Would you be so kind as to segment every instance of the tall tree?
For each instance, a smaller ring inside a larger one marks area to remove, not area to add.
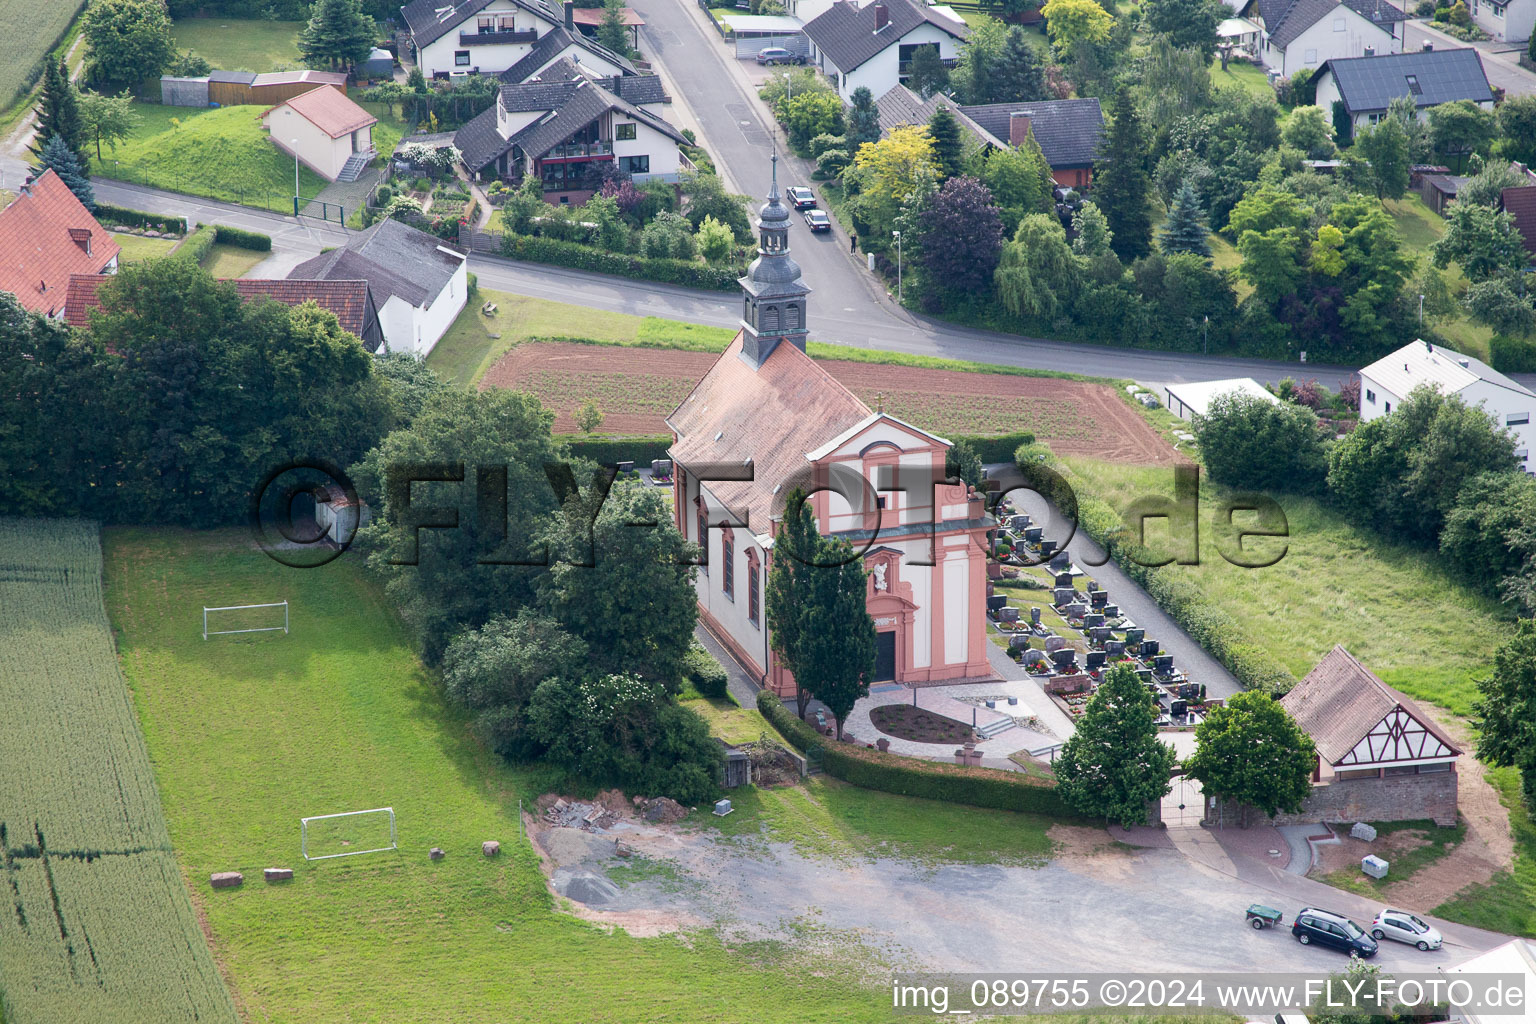
[[[949,87],[950,73],[940,58],[937,45],[918,46],[912,54],[909,64],[907,86],[924,99],[945,91]]]
[[[1207,257],[1211,256],[1204,210],[1193,187],[1187,181],[1176,194],[1174,204],[1161,231],[1160,245],[1164,253],[1187,252]]]
[[[1094,185],[1094,201],[1104,213],[1113,234],[1113,248],[1122,261],[1129,262],[1147,254],[1150,249],[1151,225],[1149,206],[1150,178],[1147,169],[1147,146],[1141,120],[1128,90],[1120,90],[1113,103],[1111,123],[1102,158],[1095,164]]]
[[[1053,215],[1035,213],[1022,217],[1012,240],[1004,245],[993,279],[999,300],[1010,313],[1048,323],[1056,317],[1078,285],[1079,262],[1075,259],[1059,220]]]
[[[96,203],[92,185],[74,153],[60,136],[54,134],[43,148],[38,168],[39,173],[51,168],[87,209],[95,210]]]
[[[1298,812],[1310,791],[1316,753],[1312,740],[1300,728],[1282,706],[1266,693],[1250,691],[1233,695],[1223,707],[1212,709],[1196,729],[1197,749],[1185,762],[1189,776],[1199,781],[1207,795],[1259,808],[1271,817],[1280,812]]]
[[[362,13],[357,0],[316,0],[311,18],[299,38],[299,49],[304,60],[312,62],[326,62],[333,66],[348,66],[366,60],[378,35],[373,21]]]
[[[1457,263],[1469,279],[1475,282],[1519,272],[1529,262],[1523,239],[1509,212],[1458,201],[1450,205],[1446,233],[1432,244],[1430,252],[1435,266],[1444,270],[1452,262]]]
[[[1054,765],[1059,791],[1065,801],[1077,812],[1127,827],[1146,824],[1149,804],[1168,794],[1170,776],[1177,759],[1174,749],[1158,739],[1155,702],[1130,665],[1123,663],[1111,667],[1093,694]]]
[[[991,150],[985,155],[981,178],[991,191],[1001,213],[1005,234],[1011,235],[1024,215],[1031,213],[1054,213],[1053,182],[1050,171],[1031,134],[1023,146]]]
[[[81,21],[81,33],[87,47],[86,80],[97,88],[115,92],[129,88],[147,79],[157,78],[174,59],[176,55],[170,20],[164,0],[92,0]]]
[[[969,104],[983,104],[999,101],[1000,65],[1007,40],[1007,33],[1001,21],[988,17],[973,28],[951,77],[951,84],[962,101]]]
[[[996,66],[997,102],[1032,102],[1050,98],[1046,87],[1044,66],[1033,46],[1029,43],[1022,27],[1015,25],[1010,27]]]
[[[779,530],[775,538],[765,593],[765,605],[772,649],[782,665],[793,675],[797,686],[796,699],[798,716],[803,719],[811,696],[806,680],[808,632],[805,624],[807,611],[814,601],[814,565],[820,540],[812,507],[803,490],[797,487],[787,495]]]
[[[1001,250],[1001,228],[998,210],[987,187],[972,177],[960,175],[946,181],[921,217],[921,264],[925,289],[969,295],[985,295],[990,288]]]
[[[835,718],[837,739],[842,739],[843,724],[859,698],[867,696],[875,668],[875,627],[867,609],[867,579],[862,560],[848,541],[822,538],[817,547],[817,565],[811,569],[813,595],[802,626],[804,685],[829,708]]]
[[[134,110],[129,96],[108,96],[93,92],[85,92],[80,97],[80,115],[86,132],[95,144],[96,158],[101,160],[101,148],[103,141],[115,148],[115,143],[128,138],[141,120]]]
[[[1063,52],[1070,52],[1080,43],[1101,43],[1109,40],[1115,17],[1093,0],[1049,0],[1041,9],[1052,41]]]
[[[932,140],[928,137],[926,125],[914,126],[897,126],[883,141],[862,145],[845,177],[854,176],[860,190],[854,201],[855,212],[879,237],[886,238],[911,195],[921,192],[935,180],[937,173]]]
[[[537,687],[548,678],[574,679],[587,668],[588,646],[568,633],[555,620],[524,608],[515,617],[497,616],[480,628],[460,634],[448,645],[443,661],[443,687],[450,701],[473,712],[475,729],[492,750],[507,757],[528,757],[538,752],[538,746],[529,735],[528,706]]]
[[[1443,160],[1454,160],[1458,169],[1464,167],[1467,159],[1473,153],[1485,154],[1496,133],[1496,122],[1494,113],[1479,107],[1470,100],[1459,100],[1430,107],[1427,114],[1430,141],[1437,156]]]
[[[1198,420],[1197,430],[1202,456],[1212,481],[1234,488],[1308,494],[1321,488],[1327,473],[1327,458],[1317,417],[1309,408],[1287,402],[1267,402],[1250,395],[1233,393],[1216,396],[1207,414]]]
[[[1358,134],[1353,150],[1369,163],[1369,179],[1378,198],[1400,199],[1406,193],[1410,178],[1410,140],[1401,120],[1389,116]]]
[[[881,135],[878,114],[871,91],[865,85],[855,89],[851,97],[851,108],[846,117],[847,131],[847,144],[850,155],[856,155],[861,145],[879,141]]]
[[[1536,96],[1522,95],[1507,98],[1498,108],[1497,117],[1498,127],[1503,143],[1501,152],[1504,156],[1529,164],[1536,161]]]
[[[37,115],[31,152],[40,159],[44,145],[55,136],[61,137],[77,157],[82,168],[89,167],[89,155],[85,148],[88,140],[87,129],[81,114],[78,93],[69,78],[65,62],[62,58],[56,62],[47,59],[41,92],[36,111]]]
[[[1536,620],[1526,619],[1517,623],[1513,631],[1495,653],[1493,674],[1477,683],[1482,699],[1473,707],[1478,734],[1477,757],[1486,763],[1520,768],[1523,801],[1529,809],[1536,810]]]
[[[938,183],[942,183],[960,172],[963,159],[964,144],[959,123],[947,104],[940,104],[928,122],[929,136],[932,141]]]
[[[611,50],[627,57],[635,55],[630,43],[629,29],[625,25],[625,8],[622,0],[605,0],[603,5],[604,15],[596,33],[596,41]]]
[[[1219,0],[1146,0],[1142,7],[1143,24],[1150,32],[1166,36],[1171,44],[1178,49],[1193,48],[1199,52],[1205,64],[1209,64],[1215,54],[1217,42],[1217,28],[1221,21],[1228,16],[1228,8]]]
[[[1282,140],[1284,144],[1302,151],[1308,158],[1321,160],[1331,158],[1336,151],[1327,117],[1322,109],[1314,105],[1296,106],[1290,114],[1282,131]]]
[[[1073,214],[1072,222],[1074,233],[1072,249],[1075,254],[1087,258],[1101,257],[1112,253],[1112,235],[1104,215],[1092,201],[1085,201]]]

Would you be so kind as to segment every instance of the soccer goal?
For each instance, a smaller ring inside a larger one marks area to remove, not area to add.
[[[397,834],[395,814],[391,806],[363,811],[345,812],[301,818],[301,853],[306,861],[311,861],[397,850]]]
[[[289,603],[285,600],[277,603],[216,607],[203,606],[203,639],[207,640],[212,635],[222,635],[274,631],[282,631],[285,635],[289,633]],[[238,625],[242,628],[210,629],[210,614],[234,620],[223,624]],[[258,614],[265,609],[281,609],[281,624],[251,626],[246,624],[254,622],[276,622],[277,612],[273,611],[266,614]],[[237,615],[233,613],[259,613],[255,614]]]

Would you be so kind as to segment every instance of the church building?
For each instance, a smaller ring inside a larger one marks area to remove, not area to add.
[[[702,620],[740,662],[780,695],[793,694],[795,682],[772,654],[763,594],[786,495],[798,487],[808,494],[821,535],[847,539],[865,560],[868,608],[877,629],[876,680],[916,685],[995,678],[988,662],[986,629],[986,533],[997,525],[980,494],[945,480],[945,457],[951,442],[881,411],[872,410],[806,355],[808,289],[789,250],[790,215],[777,188],[775,157],[773,186],[759,214],[759,253],[742,280],[742,329],[719,359],[666,420],[673,433],[675,515],[680,532],[700,546],[704,560],[696,579]]]

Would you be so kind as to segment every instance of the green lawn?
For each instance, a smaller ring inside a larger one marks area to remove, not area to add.
[[[283,212],[291,212],[294,183],[294,160],[274,147],[259,120],[263,107],[250,105],[205,109],[134,103],[141,122],[128,140],[104,150],[104,159],[94,164],[97,175]],[[391,153],[405,127],[379,105],[363,105],[380,120],[374,131],[376,148],[383,154]],[[307,198],[317,194],[329,183],[303,166],[298,177],[301,194]]]
[[[1274,95],[1273,87],[1269,84],[1265,71],[1256,65],[1234,61],[1229,63],[1227,70],[1222,71],[1219,59],[1215,59],[1210,66],[1211,83],[1218,88],[1237,88],[1256,95]]]
[[[208,256],[203,265],[206,270],[216,278],[224,279],[245,277],[258,264],[264,260],[268,254],[226,244],[216,244],[211,248]]]
[[[177,20],[172,27],[177,48],[189,50],[207,59],[215,69],[262,73],[270,71],[280,64],[299,64],[298,36],[305,23],[292,21],[243,20],[224,17],[196,17]]]
[[[114,233],[113,237],[121,247],[120,262],[135,262],[167,255],[180,239],[170,238],[150,238],[138,235]]]
[[[1342,644],[1391,685],[1464,717],[1470,712],[1475,679],[1490,668],[1492,652],[1508,631],[1501,607],[1452,582],[1433,553],[1388,544],[1371,533],[1347,524],[1335,512],[1314,499],[1277,495],[1290,526],[1285,556],[1275,565],[1260,569],[1237,568],[1224,560],[1217,550],[1214,505],[1221,489],[1201,479],[1201,564],[1164,569],[1197,579],[1210,604],[1228,612],[1269,657],[1300,678],[1335,644]],[[1064,459],[1074,488],[1102,497],[1122,513],[1136,496],[1172,494],[1172,471],[1078,458]],[[1164,523],[1154,519],[1148,526],[1149,543],[1167,537]],[[1246,546],[1269,552],[1278,540],[1249,539]]]
[[[1373,878],[1354,866],[1329,873],[1322,880],[1332,886],[1372,898],[1381,898],[1393,884],[1405,881],[1421,870],[1452,852],[1465,838],[1466,827],[1464,822],[1450,828],[1441,828],[1429,820],[1372,823],[1381,837],[1407,830],[1423,831],[1428,842],[1412,850],[1391,856],[1389,877],[1382,879]]]
[[[1434,909],[1434,913],[1452,920],[1500,932],[1536,937],[1536,825],[1522,802],[1519,772],[1512,767],[1489,770],[1488,779],[1499,791],[1501,801],[1510,813],[1510,824],[1515,843],[1515,854],[1512,868],[1499,873],[1489,884],[1469,887],[1451,901]]]

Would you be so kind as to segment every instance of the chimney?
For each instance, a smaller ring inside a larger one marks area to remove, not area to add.
[[[1432,52],[1434,47],[1432,41],[1426,40],[1423,44],[1423,52]]]
[[[564,9],[564,22],[565,28],[569,31],[574,31],[574,4],[573,0],[564,0],[563,11]]]
[[[883,30],[889,23],[889,9],[885,3],[877,3],[874,5],[875,25],[875,33]]]
[[[1009,145],[1016,147],[1024,143],[1031,130],[1031,114],[1026,111],[1016,111],[1009,114]]]

